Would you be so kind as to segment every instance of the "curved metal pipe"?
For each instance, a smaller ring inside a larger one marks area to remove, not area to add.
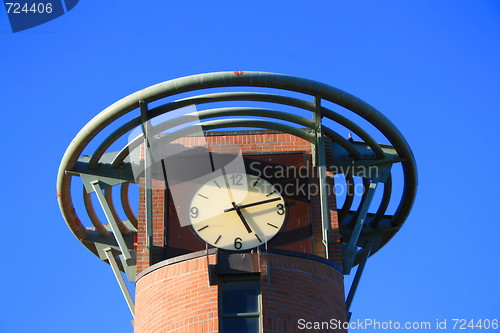
[[[233,127],[248,127],[263,128],[277,130],[282,132],[289,133],[302,138],[310,142],[314,142],[314,136],[310,133],[307,132],[302,129],[279,123],[255,119],[243,119],[239,118],[237,119],[226,119],[207,121],[201,123],[204,130]],[[166,143],[198,132],[198,124],[193,125],[165,135],[158,139],[158,143],[162,142]],[[113,167],[117,167],[121,165],[133,147],[127,145],[117,154],[111,163]],[[140,145],[137,141],[136,146]]]
[[[326,136],[330,138],[333,142],[337,143],[343,147],[350,155],[350,157],[355,158],[361,158],[361,154],[354,148],[350,149],[350,147],[354,147],[349,143],[350,144],[345,144],[343,141],[348,142],[344,137],[327,127],[323,126],[322,127],[323,131]]]
[[[385,154],[378,143],[365,131],[362,128],[343,116],[328,109],[323,107],[321,110],[322,114],[329,119],[338,123],[345,127],[351,131],[363,140],[374,152],[376,157],[382,159],[385,157]]]
[[[252,92],[227,92],[223,93],[218,93],[195,96],[196,97],[190,97],[176,101],[187,103],[182,106],[197,104],[231,101],[253,101],[273,103],[286,105],[310,111],[315,113],[316,107],[314,103],[286,96],[280,95]],[[335,122],[343,126],[358,136],[368,144],[378,158],[384,158],[385,154],[376,141],[365,131],[359,126],[347,118],[325,107],[321,107],[320,110],[322,115]],[[150,110],[156,114],[156,110],[157,108],[159,112],[165,105]]]
[[[112,215],[115,220],[118,227],[120,231],[123,235],[129,235],[133,232],[132,231],[126,227],[122,220],[117,213],[114,204],[112,197],[112,187],[108,187],[104,189],[104,195],[111,211]]]
[[[313,126],[313,121],[303,117],[294,115],[289,120],[287,119],[288,113],[267,109],[240,107],[241,108],[235,107],[233,108],[220,108],[200,111],[193,113],[189,113],[164,122],[155,126],[153,130],[157,133],[160,133],[164,131],[187,123],[204,119],[234,116],[255,116],[271,118],[290,121],[302,126],[307,127]],[[131,151],[139,146],[143,143],[143,136],[139,135],[128,143],[120,152],[120,156],[123,155],[122,151],[127,150]],[[344,144],[350,145],[346,139]],[[203,126],[204,122],[199,124]]]
[[[387,180],[385,184],[384,182],[384,187],[383,196],[379,207],[372,221],[371,227],[376,228],[377,228],[380,221],[384,215],[388,207],[391,198],[392,192],[392,175],[390,172]]]
[[[314,103],[286,96],[249,92],[228,92],[226,93],[218,93],[196,96],[183,99],[159,106],[148,111],[149,116],[148,120],[170,111],[191,105],[195,105],[208,103],[232,101],[255,101],[273,103],[291,106],[314,112],[315,108]],[[321,111],[322,115],[329,119],[338,123],[354,133],[368,144],[378,158],[384,158],[385,155],[383,151],[373,138],[359,126],[345,117],[325,107],[321,107]],[[106,138],[93,153],[89,162],[89,168],[95,168],[100,158],[107,149],[117,140],[127,132],[141,124],[141,116],[135,118],[121,126]]]
[[[90,194],[86,191],[85,187],[83,187],[83,198],[85,207],[88,215],[91,221],[96,229],[103,237],[107,237],[109,233],[107,229],[104,226],[98,217],[95,211],[91,198]]]
[[[250,116],[271,118],[288,121],[312,129],[315,123],[311,120],[297,115],[290,115],[286,113],[269,109],[242,107],[235,107],[231,108],[221,108],[199,111],[195,113],[190,113],[162,123],[154,127],[155,132],[159,133],[168,129],[201,119],[205,119],[234,116]],[[340,145],[350,154],[355,157],[359,158],[360,154],[348,140],[328,128],[324,127],[323,129],[332,140]],[[119,153],[120,159],[125,156],[125,150],[132,151],[143,143],[143,136],[139,135],[127,144]],[[114,167],[120,166],[113,162]],[[200,125],[204,126],[205,122],[201,122]]]
[[[354,180],[352,175],[350,174],[344,174],[346,185],[346,187],[347,191],[345,200],[343,205],[338,214],[339,225],[343,223],[342,222],[347,215],[350,210],[351,207],[354,200]]]
[[[368,191],[368,188],[370,184],[370,180],[367,178],[362,178],[363,188],[363,196],[362,194],[361,200],[357,209],[357,210],[359,214],[359,207],[361,207],[364,203],[365,202]],[[352,219],[347,226],[350,228],[353,228],[355,224],[356,219]]]
[[[61,166],[59,170],[58,181],[56,192],[61,212],[66,223],[77,239],[81,241],[87,237],[88,232],[81,222],[76,213],[76,211],[72,203],[71,188],[71,176],[66,174],[64,168]]]
[[[231,72],[222,72],[197,75],[177,79],[158,84],[135,93],[117,102],[100,113],[85,126],[77,135],[67,149],[60,165],[57,184],[58,199],[62,214],[68,225],[78,239],[86,237],[86,231],[79,221],[71,204],[70,185],[70,176],[65,174],[65,170],[71,170],[87,145],[100,131],[115,120],[138,107],[141,100],[147,103],[169,96],[185,92],[211,88],[234,86],[248,86],[283,89],[308,94],[334,103],[352,111],[365,119],[386,136],[401,158],[406,159],[402,164],[405,184],[403,190],[402,199],[391,221],[392,225],[397,227],[401,226],[408,215],[416,195],[417,179],[416,166],[413,155],[406,141],[401,134],[387,118],[377,110],[361,100],[339,89],[314,81],[280,74],[253,72],[246,72],[242,75],[236,75]]]
[[[137,229],[138,229],[138,222],[137,218],[130,205],[128,191],[130,186],[130,182],[126,182],[126,183],[121,184],[120,192],[120,196],[122,205],[122,207],[127,217],[133,226]]]

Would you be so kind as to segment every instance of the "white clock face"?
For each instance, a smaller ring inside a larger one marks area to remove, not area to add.
[[[216,177],[202,185],[194,195],[189,206],[189,218],[194,231],[205,241],[215,247],[236,251],[250,249],[265,243],[275,236],[282,227],[285,221],[286,213],[285,201],[273,185],[264,179],[253,175],[237,173],[232,173]]]

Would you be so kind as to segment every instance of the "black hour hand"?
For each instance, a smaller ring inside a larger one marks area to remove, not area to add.
[[[252,233],[252,230],[244,217],[240,209],[236,204],[237,203],[233,202],[232,203],[234,210],[236,210],[237,213],[243,223],[245,227],[248,232],[248,233]]]

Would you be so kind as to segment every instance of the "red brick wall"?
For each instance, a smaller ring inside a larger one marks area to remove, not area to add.
[[[164,238],[165,234],[164,229],[164,181],[153,180],[153,245],[150,257],[149,252],[146,246],[146,227],[145,192],[144,179],[141,179],[139,194],[140,196],[138,214],[138,230],[136,243],[137,263],[137,274],[145,268],[150,266],[149,258],[151,257],[151,265],[162,260],[163,248],[165,244]]]
[[[343,275],[333,267],[317,261],[303,258],[281,256],[283,255],[266,254],[262,266],[263,270],[261,279],[263,326],[265,333],[300,332],[305,330],[298,330],[298,320],[302,319],[309,322],[337,320],[346,321],[346,312],[344,298]],[[346,332],[341,329],[335,332]]]
[[[139,279],[136,284],[136,288],[134,333],[185,333],[218,332],[218,315],[217,286],[209,286],[208,280],[207,257],[200,257],[195,259],[174,264],[155,270]],[[215,260],[213,254],[209,260]]]
[[[330,265],[314,260],[275,254],[261,253],[261,274],[262,324],[264,333],[304,332],[298,329],[299,318],[309,322],[320,321],[328,321],[332,319],[345,320],[345,309],[342,274]],[[196,332],[218,332],[218,285],[209,285],[207,258],[203,256],[197,258],[161,267],[140,277],[136,285],[135,333]],[[215,255],[209,255],[210,264],[215,264]]]
[[[206,145],[210,151],[224,153],[237,153],[240,149],[241,153],[264,153],[301,151],[311,154],[311,144],[305,140],[290,134],[274,133],[267,131],[252,131],[253,134],[223,135],[213,135],[205,137],[187,137],[174,141],[189,147]],[[153,191],[153,205],[154,209],[153,216],[154,231],[153,244],[158,247],[152,250],[152,264],[161,260],[161,249],[164,245],[165,234],[164,225],[164,190],[158,189]],[[332,194],[329,198],[330,213],[330,231],[329,258],[339,265],[342,265],[340,242],[340,235],[336,207],[335,198]],[[146,248],[145,227],[144,194],[142,189],[140,195],[139,214],[138,218],[139,224],[137,248],[137,273],[139,273],[150,265],[148,261],[148,252]],[[322,225],[321,221],[319,195],[311,197],[311,214],[313,233],[314,254],[319,256],[326,257],[325,248],[322,242]],[[327,151],[331,144],[330,140],[326,140]],[[331,163],[331,156],[327,155],[328,163]],[[311,183],[317,182],[317,179],[311,179]],[[333,177],[329,180],[333,186]]]

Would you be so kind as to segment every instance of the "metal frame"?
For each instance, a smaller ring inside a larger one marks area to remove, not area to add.
[[[131,313],[134,318],[135,315],[135,305],[130,293],[122,276],[119,268],[111,248],[104,249],[105,254],[119,285]]]
[[[150,126],[148,120],[148,105],[144,100],[139,101],[141,117],[141,124],[143,135],[143,141],[145,149],[144,155],[145,191],[145,199],[146,221],[146,247],[148,251],[151,251],[153,240],[153,221],[152,212],[153,208],[152,187],[152,178],[150,166],[151,162],[151,155],[150,148],[151,148],[149,140]],[[151,263],[151,256],[150,258],[150,265]]]
[[[320,201],[322,229],[322,240],[325,250],[326,258],[329,259],[329,231],[330,221],[328,205],[328,196],[326,186],[327,186],[326,181],[327,177],[326,172],[327,166],[323,127],[322,122],[323,115],[321,113],[321,98],[314,96],[315,110],[313,114],[314,119],[315,135],[314,152],[316,161],[317,161]]]
[[[127,260],[132,257],[126,244],[122,234],[118,226],[117,221],[113,215],[107,200],[102,192],[102,190],[98,180],[96,180],[91,182],[95,192],[104,212],[113,232],[113,235],[122,253]]]
[[[370,256],[373,243],[369,241],[365,245],[363,249],[359,264],[347,297],[346,302],[347,319],[349,322],[351,315],[350,308],[356,291],[368,258]]]
[[[144,143],[148,144],[148,121],[167,112],[189,105],[208,105],[212,103],[237,101],[262,102],[271,104],[274,108],[236,107],[199,110],[196,115],[201,120],[204,130],[240,127],[252,127],[276,130],[304,138],[313,144],[316,165],[319,171],[320,197],[322,212],[323,240],[328,255],[329,218],[327,197],[325,192],[326,172],[349,167],[345,174],[347,187],[353,187],[353,177],[361,176],[360,169],[375,165],[381,170],[380,174],[363,178],[365,189],[360,206],[355,210],[350,209],[355,198],[349,193],[343,205],[338,211],[341,233],[344,240],[344,274],[348,274],[354,265],[365,262],[367,257],[376,252],[388,242],[402,226],[410,211],[416,194],[417,182],[416,164],[411,149],[399,131],[384,115],[363,101],[341,90],[315,81],[280,74],[257,72],[218,72],[185,77],[164,82],[139,91],[115,103],[97,115],[77,134],[64,155],[59,170],[57,182],[57,196],[62,215],[74,235],[91,251],[103,260],[109,260],[107,247],[120,252],[121,267],[130,279],[134,278],[134,260],[133,237],[137,227],[137,219],[130,208],[127,195],[130,183],[134,182],[131,165],[128,159],[129,148]],[[71,181],[74,175],[82,178],[86,190],[83,195],[86,210],[93,227],[86,227],[80,220],[73,206],[71,195]],[[391,170],[392,164],[401,164],[403,172],[403,192],[394,215],[387,215],[386,210],[391,199],[393,179]],[[142,126],[144,134],[117,152],[107,151],[111,146],[137,126]],[[277,93],[259,92],[216,92],[204,93],[203,89],[226,87],[256,87],[273,89]],[[121,185],[120,197],[127,220],[119,220],[112,201],[110,187]],[[111,228],[104,226],[95,213],[91,198],[92,193],[96,194]],[[375,213],[368,212],[375,190],[383,183],[383,197]],[[328,126],[328,122],[334,122],[359,137],[359,141],[348,139]],[[166,122],[162,126],[173,129],[190,121],[193,115],[185,115]],[[334,165],[326,165],[325,137],[333,142],[332,154]],[[98,144],[95,150],[89,151],[88,145],[104,130],[111,134]],[[296,113],[283,111],[281,106],[294,107],[313,114],[308,118]],[[182,128],[163,138],[168,141],[189,133],[190,128]],[[350,119],[351,114],[359,116],[371,124],[371,128],[363,128]],[[152,216],[147,214],[147,245],[151,247]],[[374,130],[383,135],[389,144],[378,144],[371,135]],[[131,113],[137,116],[117,127],[118,120]],[[146,210],[151,214],[151,191],[146,191]],[[175,95],[188,92],[194,95],[175,100]],[[147,105],[162,100],[163,104],[150,109]],[[151,176],[146,172],[145,182],[151,184]],[[358,251],[369,242],[370,250]],[[337,113],[337,109],[347,110],[347,115]],[[336,104],[334,108],[326,107],[327,103]],[[302,93],[300,99],[295,93]]]

